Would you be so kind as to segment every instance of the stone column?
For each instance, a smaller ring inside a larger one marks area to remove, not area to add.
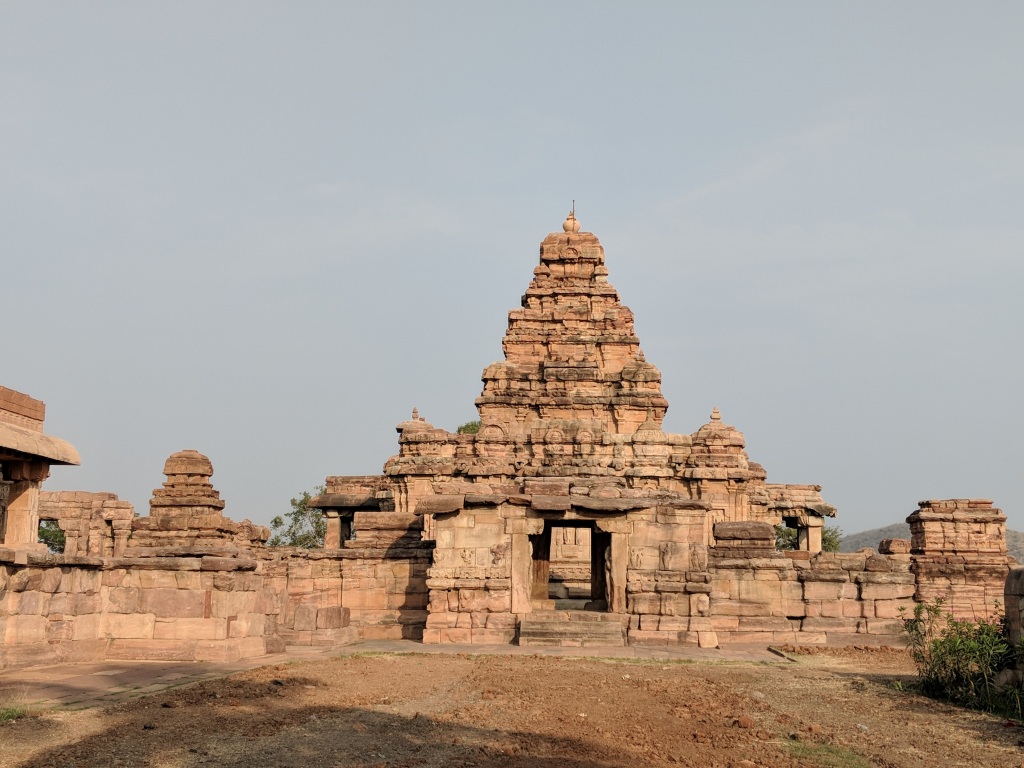
[[[1004,595],[1005,614],[1009,630],[1009,640],[1011,645],[1015,645],[1021,641],[1022,635],[1022,624],[1024,624],[1024,566],[1019,566],[1011,569],[1005,582]]]
[[[513,613],[523,614],[531,612],[532,568],[532,548],[527,533],[512,533],[511,538],[511,596]]]
[[[324,545],[324,549],[334,549],[341,548],[342,544],[341,539],[341,524],[339,512],[336,510],[328,510],[324,513],[326,520],[326,529]]]
[[[823,519],[814,517],[808,517],[806,526],[802,525],[798,528],[798,550],[807,551],[813,553],[817,553],[822,551],[822,541]]]
[[[614,613],[625,613],[627,608],[626,595],[627,568],[628,562],[628,534],[622,533],[612,533],[608,554],[609,567],[607,573],[609,582],[607,586],[608,602],[608,611]]]
[[[6,547],[45,550],[45,545],[38,544],[38,505],[39,483],[28,480],[14,483],[7,509],[7,517],[3,543]]]

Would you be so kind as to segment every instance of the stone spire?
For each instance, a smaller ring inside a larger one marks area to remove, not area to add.
[[[633,324],[633,313],[621,304],[617,291],[608,283],[603,248],[595,234],[581,231],[573,210],[566,219],[560,233],[549,234],[540,245],[540,262],[522,301],[522,309],[511,310],[503,347],[506,359],[487,368],[483,373],[484,390],[476,402],[483,424],[498,424],[509,434],[520,433],[554,420],[590,421],[590,429],[630,435],[651,416],[660,425],[668,405],[660,390],[660,371],[643,359]]]

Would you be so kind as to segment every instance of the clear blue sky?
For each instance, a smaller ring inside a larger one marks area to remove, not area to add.
[[[376,473],[397,447],[394,426],[416,406],[429,422],[452,429],[473,417],[481,369],[498,358],[506,319],[530,280],[541,238],[559,227],[574,197],[581,222],[605,245],[611,281],[634,312],[647,359],[662,369],[670,432],[693,432],[717,405],[774,482],[819,482],[848,533],[903,519],[924,498],[990,496],[1024,529],[1024,308],[1024,5],[1017,3],[205,3],[0,2],[0,276],[5,337],[0,383],[47,401],[47,430],[80,448],[82,467],[55,469],[47,488],[114,491],[144,514],[167,455],[191,447],[210,455],[229,516],[264,523],[329,474]]]

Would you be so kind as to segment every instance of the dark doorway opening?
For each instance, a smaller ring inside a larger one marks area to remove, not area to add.
[[[560,521],[546,521],[543,532],[530,536],[533,551],[531,600],[535,608],[608,611],[607,588],[611,535],[598,529],[592,521]]]

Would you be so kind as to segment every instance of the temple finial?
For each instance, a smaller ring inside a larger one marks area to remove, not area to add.
[[[412,410],[412,415],[411,420],[414,421],[418,421],[419,419],[419,414],[418,410],[415,406]]]
[[[720,421],[721,418],[719,410],[717,407],[714,407],[710,417],[712,421]]]
[[[573,207],[563,224],[563,230],[567,233],[572,234],[580,232],[580,222],[576,219],[574,211],[574,200],[573,202]]]

